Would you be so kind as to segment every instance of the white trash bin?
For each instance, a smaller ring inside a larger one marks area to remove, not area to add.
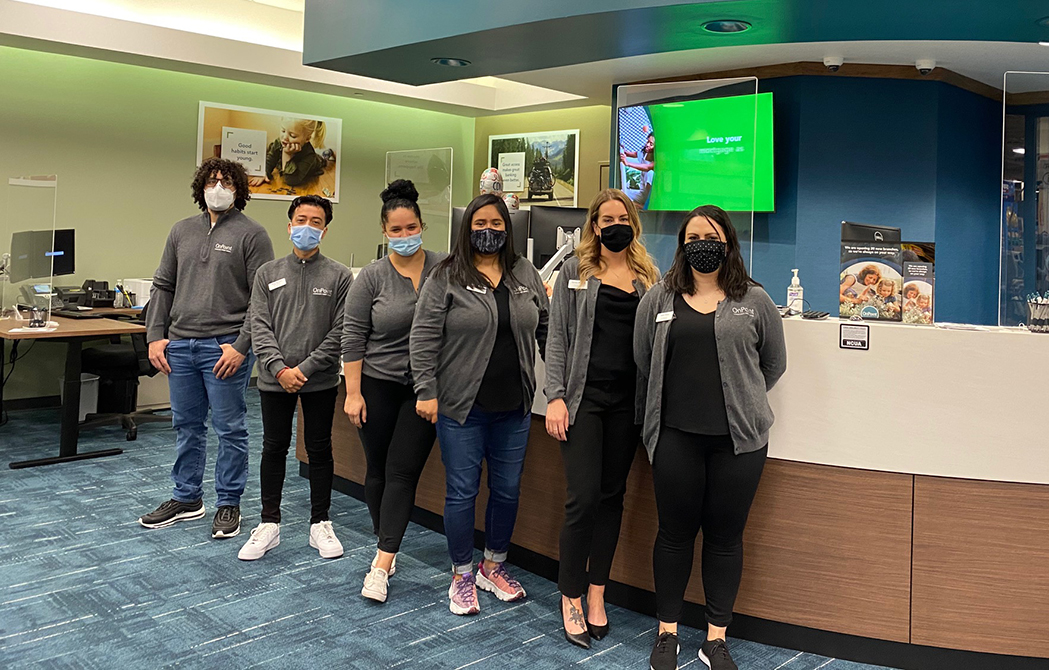
[[[79,421],[83,422],[89,414],[97,413],[99,385],[99,376],[82,372],[81,379]],[[59,377],[60,396],[64,404],[64,377]]]

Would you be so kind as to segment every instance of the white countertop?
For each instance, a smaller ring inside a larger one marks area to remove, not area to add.
[[[1021,329],[951,330],[934,327],[870,322],[870,350],[846,350],[839,347],[839,325],[848,322],[835,319],[808,321],[796,317],[784,320],[788,357],[788,371],[769,395],[776,419],[770,438],[770,458],[863,469],[973,479],[1049,484],[1049,334],[1034,334]],[[537,395],[532,412],[545,414],[545,399],[542,392],[546,369],[537,356]]]

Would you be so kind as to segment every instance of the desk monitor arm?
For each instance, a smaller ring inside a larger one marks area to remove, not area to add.
[[[559,248],[540,271],[540,276],[543,282],[548,282],[555,271],[563,261],[571,255],[580,243],[580,229],[576,228],[567,234],[562,227],[558,227],[557,232],[557,241]]]

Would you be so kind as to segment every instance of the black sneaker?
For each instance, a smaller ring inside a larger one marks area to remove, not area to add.
[[[206,510],[201,500],[190,502],[182,502],[172,499],[163,503],[155,510],[139,518],[139,523],[146,528],[162,528],[181,521],[198,519],[204,516]]]
[[[722,639],[706,640],[701,646],[699,653],[699,658],[706,666],[712,670],[738,670],[737,666],[732,659],[729,653],[726,641]]]
[[[212,529],[212,537],[220,539],[233,537],[239,534],[240,530],[240,513],[239,506],[229,506],[227,505],[218,507],[214,519]]]
[[[664,632],[659,635],[650,656],[650,666],[651,670],[678,670],[678,655],[680,648],[678,634],[670,632]]]

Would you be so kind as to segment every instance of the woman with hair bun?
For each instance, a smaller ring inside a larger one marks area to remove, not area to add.
[[[422,233],[425,227],[418,204],[418,192],[410,180],[395,180],[382,192],[381,225],[391,253],[360,270],[347,297],[342,344],[346,390],[345,413],[358,429],[366,458],[365,496],[378,540],[377,553],[363,585],[362,596],[381,602],[387,599],[388,578],[396,571],[396,557],[412,511],[419,478],[435,442],[435,427],[415,413],[417,400],[410,368],[409,338],[420,289],[434,266],[448,255],[422,249]]]

